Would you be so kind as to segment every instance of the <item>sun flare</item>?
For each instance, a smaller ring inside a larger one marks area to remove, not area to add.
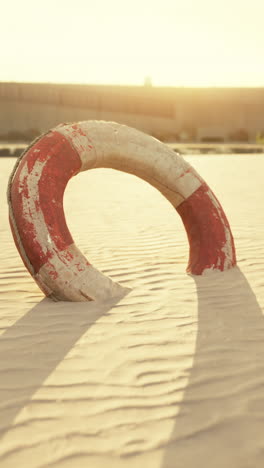
[[[59,0],[55,3],[51,0],[42,3],[26,0],[22,2],[15,1],[15,15],[13,2],[5,5],[3,14],[5,20],[1,24],[0,39],[2,45],[0,54],[1,60],[0,81],[22,81],[133,84],[143,84],[145,76],[150,76],[154,85],[171,86],[262,86],[264,82],[264,66],[260,53],[264,45],[263,23],[264,3],[259,0],[243,3],[237,0],[217,2],[217,6],[209,0],[186,0],[182,2],[171,0],[165,0],[156,4],[147,0],[143,1],[136,0],[128,4],[120,0],[91,2],[80,0],[67,4]]]

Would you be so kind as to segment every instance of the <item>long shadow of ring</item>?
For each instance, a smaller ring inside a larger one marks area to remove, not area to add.
[[[161,464],[161,468],[192,468],[210,466],[214,468],[259,467],[263,465],[264,398],[263,394],[264,374],[264,319],[261,309],[249,284],[238,267],[223,274],[195,278],[198,297],[198,329],[195,356],[189,380],[177,418]]]
[[[264,405],[263,389],[264,381],[264,317],[255,296],[240,269],[236,268],[224,274],[195,278],[198,297],[198,333],[194,361],[187,387],[165,455],[160,468],[191,468],[210,465],[214,468],[259,467],[264,466],[257,454],[263,453]],[[1,375],[0,390],[0,438],[7,432],[18,414],[77,341],[100,317],[108,312],[116,303],[82,303],[77,306],[70,303],[51,303],[48,299],[44,299],[11,327],[0,338],[0,371]]]
[[[0,338],[0,373],[1,377],[0,386],[0,438],[8,431],[18,413],[30,400],[33,395],[80,338],[101,316],[106,314],[118,301],[107,302],[88,302],[75,304],[68,302],[54,303],[48,299],[44,299],[2,334]]]

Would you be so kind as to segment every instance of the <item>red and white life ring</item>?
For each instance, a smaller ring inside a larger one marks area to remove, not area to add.
[[[209,187],[192,167],[180,156],[159,141],[137,130],[115,123],[99,121],[86,121],[75,124],[62,124],[40,138],[27,149],[10,178],[9,191],[10,222],[16,245],[25,264],[39,286],[45,294],[55,300],[82,301],[104,299],[122,294],[123,288],[93,267],[75,245],[67,226],[63,209],[63,194],[69,179],[81,171],[100,167],[117,169],[137,175],[157,188],[172,204],[181,216],[189,239],[190,253],[187,271],[198,276],[208,269],[223,271],[230,268],[236,264],[234,243],[229,224],[221,206]]]

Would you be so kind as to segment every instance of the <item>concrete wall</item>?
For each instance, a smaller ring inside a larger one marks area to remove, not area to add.
[[[83,109],[82,108],[65,106],[61,107],[48,104],[29,103],[12,100],[0,104],[0,135],[12,131],[25,131],[29,129],[38,129],[41,133],[63,122],[70,122],[93,119],[98,120],[103,120],[114,121],[134,127],[151,134],[158,133],[162,130],[167,133],[169,132],[173,133],[175,128],[175,123],[173,119],[149,116],[147,118],[141,115],[107,111],[103,110]]]
[[[37,84],[21,83],[0,83],[0,135],[12,131],[26,131],[33,128],[43,132],[62,122],[71,122],[81,120],[95,119],[112,120],[132,126],[159,137],[176,139],[177,135],[193,138],[201,139],[205,137],[219,137],[223,139],[228,139],[229,135],[241,129],[247,130],[252,140],[259,131],[264,131],[264,88],[254,89],[212,89],[131,87],[78,85]]]

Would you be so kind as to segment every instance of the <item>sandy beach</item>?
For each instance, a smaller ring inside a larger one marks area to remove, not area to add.
[[[264,464],[264,283],[263,276],[264,254],[263,242],[264,234],[263,185],[264,155],[186,155],[185,156],[209,185],[221,202],[230,223],[236,246],[238,266],[228,272],[199,277],[188,276],[185,271],[188,259],[188,242],[180,217],[164,197],[150,185],[134,176],[111,170],[97,169],[80,174],[71,180],[65,193],[65,209],[67,222],[76,244],[95,267],[132,290],[118,302],[54,303],[43,295],[25,268],[15,247],[8,222],[6,187],[15,158],[0,158],[0,376],[0,468],[124,468],[262,468]]]

